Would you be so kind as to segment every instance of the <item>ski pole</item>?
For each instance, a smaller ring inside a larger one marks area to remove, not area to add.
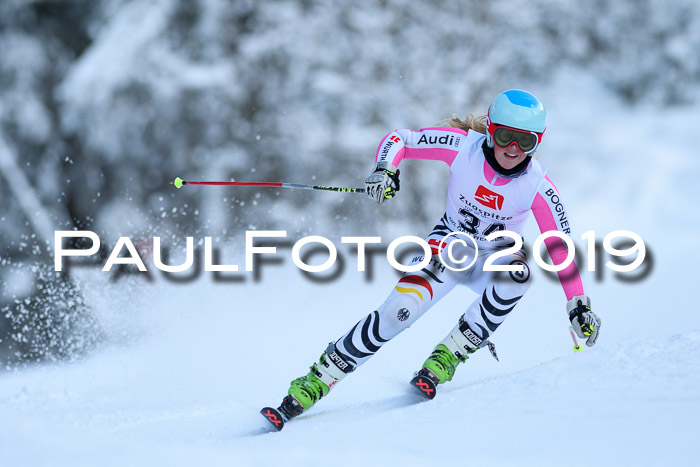
[[[575,352],[580,352],[582,351],[582,347],[577,341],[575,333],[573,329],[574,328],[570,326],[570,333],[574,343],[573,350]]]
[[[213,181],[186,181],[177,176],[171,183],[178,189],[185,185],[204,185],[227,186],[271,187],[275,187],[324,191],[344,192],[351,193],[364,193],[366,189],[362,188],[336,187],[312,185],[278,182],[235,182]]]

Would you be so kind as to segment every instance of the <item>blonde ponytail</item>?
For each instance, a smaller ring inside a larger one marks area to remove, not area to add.
[[[475,117],[473,114],[467,114],[464,120],[458,118],[454,116],[450,119],[444,120],[439,124],[443,126],[445,125],[461,129],[465,131],[473,130],[486,135],[486,120],[487,116],[483,115]]]

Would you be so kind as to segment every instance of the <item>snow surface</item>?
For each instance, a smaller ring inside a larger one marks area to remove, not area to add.
[[[115,334],[144,335],[81,362],[37,368],[0,378],[0,440],[5,465],[112,465],[301,465],[320,459],[339,466],[360,463],[410,465],[424,464],[555,465],[586,463],[597,465],[689,465],[697,455],[700,367],[697,352],[700,330],[622,343],[614,342],[615,328],[605,326],[598,346],[573,354],[562,310],[547,312],[558,317],[557,331],[550,334],[556,346],[531,341],[519,330],[511,341],[497,333],[501,363],[495,362],[484,350],[461,367],[454,381],[441,387],[436,400],[418,403],[406,383],[433,345],[451,327],[464,294],[453,294],[339,385],[311,411],[288,424],[281,433],[271,433],[257,410],[280,401],[289,381],[303,372],[330,339],[346,330],[370,304],[382,299],[383,289],[350,273],[339,285],[311,286],[289,267],[269,267],[262,282],[239,288],[202,280],[187,287],[160,284],[157,288],[106,284],[91,294]],[[508,330],[531,321],[526,315],[544,314],[522,308],[502,326]],[[215,308],[205,306],[213,296],[230,298]]]

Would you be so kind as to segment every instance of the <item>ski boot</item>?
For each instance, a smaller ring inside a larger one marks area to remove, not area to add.
[[[487,342],[477,336],[464,321],[461,317],[459,323],[434,349],[423,365],[422,369],[415,373],[410,385],[422,396],[431,399],[435,397],[437,386],[446,382],[451,381],[459,364],[464,362],[477,350]]]
[[[319,358],[319,362],[312,365],[309,373],[292,381],[287,395],[277,409],[265,407],[260,412],[278,431],[282,429],[285,423],[312,407],[318,400],[327,395],[334,385],[355,369],[337,353],[334,343],[330,343],[328,347]]]

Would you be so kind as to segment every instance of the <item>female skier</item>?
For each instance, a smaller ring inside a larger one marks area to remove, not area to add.
[[[387,342],[406,329],[458,284],[466,285],[479,294],[446,337],[439,343],[410,382],[427,397],[434,398],[436,386],[451,380],[458,365],[478,349],[491,344],[487,341],[527,291],[530,284],[530,272],[524,251],[513,248],[513,238],[505,236],[486,240],[491,233],[508,230],[522,236],[524,223],[532,211],[541,232],[557,230],[565,234],[570,233],[569,221],[557,189],[547,176],[545,166],[532,158],[544,135],[546,113],[543,104],[533,94],[520,90],[509,90],[498,95],[489,107],[487,116],[478,118],[468,115],[465,120],[451,118],[445,127],[427,128],[417,131],[399,129],[387,135],[378,148],[373,173],[365,180],[367,196],[380,204],[394,196],[399,189],[399,164],[404,159],[442,160],[450,166],[446,212],[426,240],[431,247],[432,257],[428,265],[417,272],[405,273],[384,302],[325,350],[308,374],[294,380],[278,411],[287,420],[307,410],[330,391],[333,386],[365,362]],[[590,347],[596,343],[601,321],[592,311],[574,262],[558,273],[567,301],[566,310],[574,330]],[[560,264],[568,254],[562,239],[554,237],[544,241],[554,264]],[[484,262],[496,251],[509,248],[510,252],[493,261],[494,265],[520,266],[519,271],[497,272],[484,270]],[[470,268],[460,271],[460,263],[453,262],[454,258],[471,257],[477,260]],[[478,246],[478,253],[464,238],[464,234],[470,235]],[[262,413],[279,428],[267,407]],[[416,265],[425,259],[418,255],[411,263]],[[446,253],[454,241],[452,259]]]

